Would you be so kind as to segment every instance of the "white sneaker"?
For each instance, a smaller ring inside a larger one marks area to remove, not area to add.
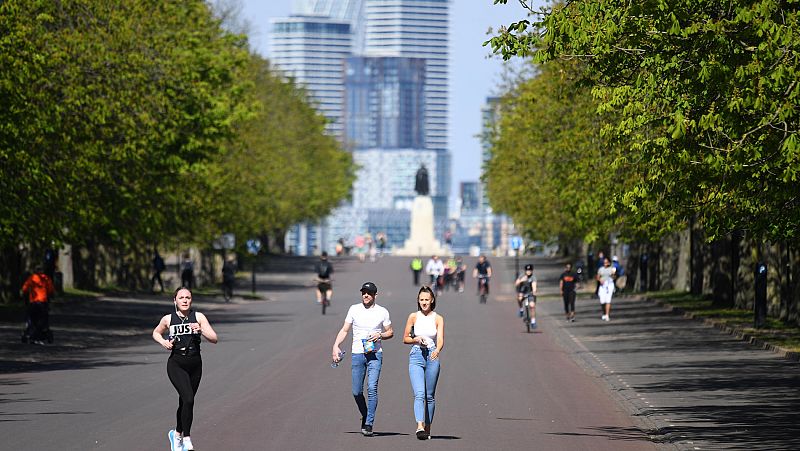
[[[169,442],[170,440],[171,451],[184,451],[183,440],[182,436],[181,436],[174,430],[170,430],[168,433]]]
[[[607,321],[607,317],[605,314],[601,316],[601,320],[606,321]]]
[[[186,451],[192,451],[194,450],[190,437],[183,437],[182,443],[183,445],[183,450]]]

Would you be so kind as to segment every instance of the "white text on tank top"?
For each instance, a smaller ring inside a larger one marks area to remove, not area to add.
[[[381,306],[375,304],[369,309],[365,308],[363,304],[359,303],[351,306],[344,321],[352,325],[353,335],[353,343],[351,349],[352,354],[364,354],[364,349],[361,339],[367,339],[373,332],[382,332],[384,328],[388,327],[391,323],[388,310]],[[381,344],[379,340],[375,344],[375,352],[382,352]]]
[[[416,315],[414,326],[414,332],[415,336],[424,337],[431,340],[434,343],[436,343],[437,334],[436,317],[437,313],[433,312],[429,313],[427,316],[418,311]]]

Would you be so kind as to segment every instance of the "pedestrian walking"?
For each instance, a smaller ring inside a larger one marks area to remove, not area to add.
[[[413,276],[413,286],[419,286],[419,279],[421,271],[423,266],[422,259],[419,257],[415,257],[411,262],[410,266]]]
[[[181,286],[191,289],[193,288],[194,272],[194,263],[191,259],[189,254],[187,252],[184,257],[181,267]]]
[[[346,338],[352,328],[353,334],[351,353],[352,392],[361,417],[361,433],[365,436],[372,436],[375,416],[378,403],[378,383],[382,366],[383,352],[381,341],[393,338],[393,331],[388,310],[376,303],[377,287],[373,282],[365,282],[361,287],[361,303],[352,305],[349,309],[343,325],[336,337],[332,349],[332,358],[335,363],[341,362],[343,353],[339,346]],[[365,377],[367,381],[367,398],[364,397],[363,388]]]
[[[37,266],[34,271],[25,281],[21,289],[23,296],[27,295],[27,319],[26,326],[21,341],[41,345],[46,341],[51,344],[53,341],[52,333],[49,327],[49,302],[55,291],[54,285],[50,277],[47,276],[41,266]]]
[[[161,274],[166,268],[165,263],[163,259],[157,250],[158,249],[154,249],[154,256],[152,262],[152,267],[154,274],[151,279],[150,287],[154,292],[155,283],[157,282],[160,288],[160,292],[163,293],[164,291],[164,284],[162,279]]]
[[[417,439],[430,439],[431,427],[434,416],[436,403],[435,394],[440,372],[440,361],[439,357],[444,346],[444,318],[435,312],[436,298],[434,291],[429,286],[424,286],[419,289],[417,300],[417,311],[410,314],[404,331],[403,342],[412,346],[409,355],[409,375],[414,397],[413,408],[415,419],[417,423],[416,433]]]
[[[218,337],[205,315],[192,309],[192,293],[188,288],[182,287],[176,290],[174,297],[174,312],[163,316],[151,334],[153,339],[163,347],[171,352],[167,362],[167,375],[179,396],[176,428],[167,432],[172,451],[194,451],[191,437],[191,428],[193,420],[194,401],[202,375],[202,362],[200,350],[201,337],[212,343],[218,343]],[[168,339],[163,338],[168,332]]]
[[[571,322],[575,322],[575,310],[576,290],[576,286],[578,279],[577,275],[573,272],[571,263],[566,263],[564,271],[559,278],[559,285],[564,305],[564,309],[567,321]]]
[[[232,299],[234,290],[236,266],[235,261],[235,256],[232,255],[227,258],[222,267],[223,289],[223,295],[227,303]]]
[[[601,319],[604,321],[610,321],[611,300],[615,287],[615,268],[612,266],[609,258],[605,257],[603,261],[603,266],[598,269],[596,279],[599,285],[598,294],[603,312]]]

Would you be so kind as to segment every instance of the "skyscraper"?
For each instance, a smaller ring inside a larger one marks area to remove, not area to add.
[[[328,132],[337,137],[342,138],[343,92],[342,74],[344,60],[352,54],[352,38],[350,22],[321,16],[292,16],[271,20],[271,36],[270,59],[279,70],[307,89],[319,112],[330,121],[327,127]]]
[[[365,38],[365,54],[371,56],[392,56],[422,58],[426,60],[425,103],[425,139],[426,149],[437,151],[437,181],[432,190],[435,215],[440,224],[447,219],[448,198],[450,189],[450,155],[448,151],[448,102],[449,8],[450,0],[365,0],[366,33]]]
[[[311,15],[322,16],[350,22],[351,27],[351,32],[353,36],[353,53],[359,55],[363,53],[364,49],[364,0],[295,0],[293,6],[293,15]]]
[[[384,57],[351,57],[346,60],[345,71],[345,136],[349,144],[356,149],[378,148],[383,149],[416,149],[423,150],[425,146],[424,100],[425,72],[425,60],[416,58]]]

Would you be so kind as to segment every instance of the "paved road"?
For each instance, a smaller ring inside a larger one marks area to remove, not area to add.
[[[728,362],[686,364],[692,373],[729,372],[726,380],[713,377],[693,385],[688,375],[672,379],[693,344],[671,352],[656,345],[668,333],[649,323],[634,320],[647,312],[626,309],[623,301],[611,324],[602,324],[588,313],[597,310],[592,301],[580,302],[578,323],[566,325],[561,319],[559,301],[542,301],[539,333],[525,334],[508,286],[513,276],[513,260],[494,260],[497,273],[490,302],[480,306],[470,288],[465,294],[447,293],[439,299],[438,311],[446,317],[446,339],[432,441],[416,441],[407,366],[407,347],[397,338],[386,341],[375,437],[362,438],[350,387],[349,367],[329,368],[330,345],[350,304],[357,302],[360,283],[368,279],[379,284],[379,303],[389,308],[398,333],[416,303],[406,259],[384,258],[375,263],[336,262],[335,296],[329,314],[323,317],[313,300],[308,260],[286,258],[274,261],[269,272],[259,277],[259,289],[268,300],[225,303],[213,298],[196,300],[196,307],[207,314],[222,338],[218,345],[204,344],[204,375],[196,405],[193,438],[198,450],[253,449],[399,449],[427,447],[463,450],[509,449],[632,450],[695,448],[679,435],[683,432],[702,438],[703,445],[718,449],[754,443],[743,430],[749,422],[762,425],[754,434],[796,428],[798,409],[796,367],[787,367],[764,352],[754,352],[752,357],[763,377],[783,380],[774,396],[767,385],[735,402],[729,413],[746,413],[744,406],[757,407],[759,393],[776,406],[771,410],[763,407],[757,420],[768,419],[771,426],[744,417],[728,427],[696,426],[705,404],[683,406],[677,399],[679,390],[689,393],[683,402],[690,404],[722,382],[724,391],[714,394],[717,405],[710,416],[727,408],[726,390],[742,388],[735,373],[739,349],[730,351]],[[148,338],[150,330],[171,305],[168,298],[102,300],[92,304],[56,305],[54,317],[59,344],[45,347],[10,345],[0,349],[0,449],[135,450],[167,449],[166,432],[173,423],[176,396],[165,375],[166,353]],[[11,343],[18,338],[18,325],[0,320],[0,341]],[[552,280],[559,271],[555,265],[537,260],[543,281]],[[699,326],[694,338],[717,333]],[[668,426],[685,417],[691,421]],[[555,285],[543,283],[552,294]]]

